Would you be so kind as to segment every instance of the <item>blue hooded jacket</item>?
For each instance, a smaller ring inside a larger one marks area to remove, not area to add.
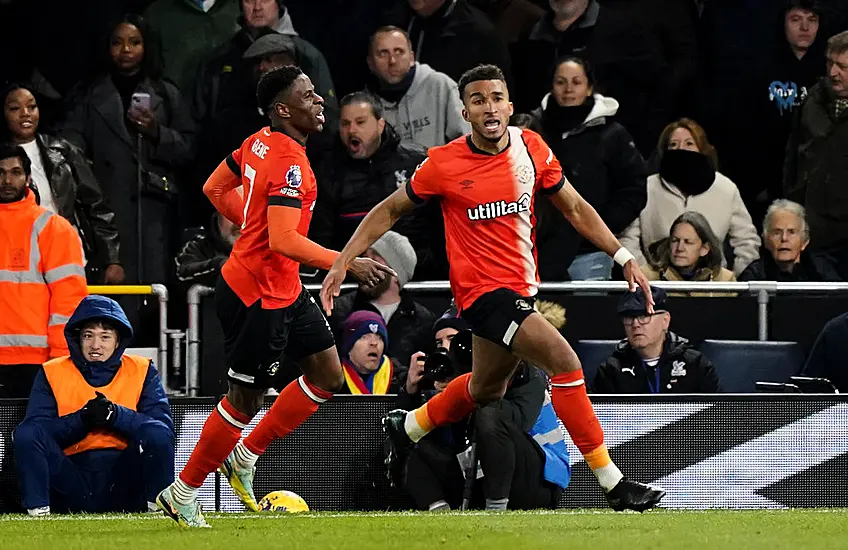
[[[120,367],[122,357],[133,336],[133,330],[124,312],[117,302],[109,298],[97,295],[91,295],[82,300],[66,325],[64,332],[72,360],[87,382],[94,387],[101,387],[110,383]],[[174,425],[168,401],[157,369],[151,360],[136,411],[115,404],[115,414],[110,428],[131,440],[140,427],[148,423],[159,423],[174,433]],[[81,440],[88,434],[78,411],[59,418],[57,404],[43,369],[36,376],[31,392],[24,422],[34,421],[41,422],[62,449]],[[102,362],[90,362],[85,359],[80,348],[80,325],[95,319],[102,319],[117,327],[120,337],[119,346],[110,358]],[[83,454],[104,452],[95,450]]]

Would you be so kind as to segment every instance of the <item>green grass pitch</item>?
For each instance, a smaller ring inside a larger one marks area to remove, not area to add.
[[[212,529],[188,530],[157,514],[121,516],[54,516],[50,518],[0,517],[0,549],[127,550],[133,549],[178,550],[213,549],[252,550],[261,548],[314,549],[463,549],[477,548],[518,550],[543,548],[604,550],[659,549],[791,549],[795,550],[848,548],[848,510],[816,510],[748,511],[655,511],[643,514],[588,511],[423,514],[417,513],[317,513],[297,515],[251,514],[207,514]]]

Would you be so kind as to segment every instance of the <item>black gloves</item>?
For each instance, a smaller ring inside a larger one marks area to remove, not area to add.
[[[96,391],[96,397],[88,401],[84,407],[80,410],[80,416],[85,427],[90,430],[109,426],[114,418],[115,412],[115,408],[112,402],[107,399],[102,393]]]

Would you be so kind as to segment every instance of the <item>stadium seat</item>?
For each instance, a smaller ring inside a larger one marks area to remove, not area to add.
[[[590,388],[600,364],[610,356],[619,340],[579,340],[574,348],[581,362],[584,373],[584,378]]]
[[[704,340],[698,348],[715,366],[723,393],[754,393],[756,382],[760,381],[773,382],[785,382],[792,376],[799,374],[803,366],[805,358],[800,345],[794,342],[719,340]]]

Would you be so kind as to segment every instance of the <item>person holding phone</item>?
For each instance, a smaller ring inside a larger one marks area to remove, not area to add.
[[[120,257],[129,284],[168,282],[174,270],[172,243],[177,228],[172,226],[178,195],[180,170],[191,163],[195,128],[181,92],[171,82],[162,79],[162,61],[156,35],[144,19],[136,15],[125,15],[111,27],[105,67],[93,81],[84,83],[69,97],[71,107],[59,133],[90,157],[94,174],[101,185],[108,204],[113,208],[122,246]],[[124,303],[132,324],[137,325],[133,308]]]

